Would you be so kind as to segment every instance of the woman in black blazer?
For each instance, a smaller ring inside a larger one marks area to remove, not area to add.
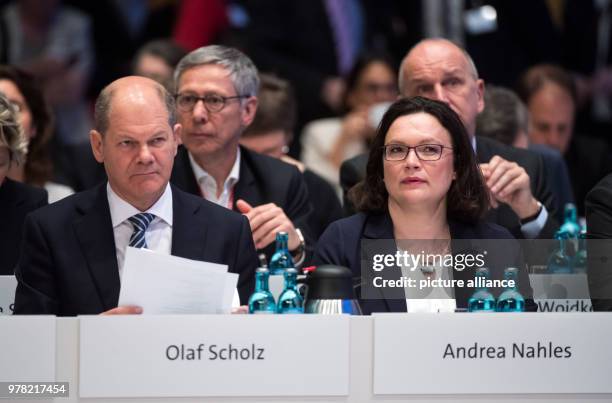
[[[27,142],[17,121],[15,110],[5,96],[0,93],[0,275],[12,275],[18,258],[21,242],[22,225],[27,214],[32,211],[47,204],[47,192],[43,189],[36,188],[10,180],[6,176],[11,164],[17,164],[22,163],[27,149]]]
[[[507,230],[499,226],[481,221],[490,206],[489,195],[466,131],[459,117],[446,104],[418,97],[396,101],[385,114],[371,146],[365,180],[354,187],[349,195],[360,213],[333,223],[320,238],[314,259],[316,264],[335,264],[349,267],[361,285],[361,302],[364,313],[409,310],[418,305],[418,310],[428,310],[427,303],[422,304],[412,286],[408,300],[415,299],[412,306],[408,308],[405,288],[389,287],[374,287],[372,283],[375,277],[394,281],[407,273],[394,263],[380,271],[374,270],[375,255],[393,255],[407,251],[415,257],[425,248],[434,248],[426,251],[440,255],[452,255],[453,259],[465,254],[480,255],[484,262],[460,271],[456,260],[452,271],[448,265],[419,265],[425,279],[447,278],[451,280],[464,280],[464,287],[450,287],[452,305],[442,303],[442,307],[465,308],[468,300],[475,289],[466,287],[468,280],[474,279],[475,267],[485,266],[490,270],[492,279],[502,279],[505,267],[519,267],[519,287],[527,300],[527,310],[534,310],[535,306],[530,299],[531,289],[518,244]],[[406,240],[436,240],[425,245],[421,243],[417,248],[408,244]],[[439,310],[434,303],[431,310]]]

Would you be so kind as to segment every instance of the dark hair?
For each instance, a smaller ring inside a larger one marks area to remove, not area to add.
[[[284,131],[288,136],[292,135],[296,123],[297,107],[295,96],[292,88],[289,82],[285,80],[269,74],[260,73],[260,87],[258,97],[258,102],[257,111],[253,121],[245,130],[242,134],[243,137],[253,137],[278,130]]]
[[[160,58],[170,67],[174,68],[178,63],[187,53],[183,48],[171,39],[158,39],[148,42],[139,49],[134,60],[134,68],[135,68],[140,58],[144,55],[152,55]]]
[[[346,85],[345,94],[343,102],[344,111],[349,111],[350,109],[348,105],[348,97],[351,92],[355,90],[361,77],[366,69],[373,63],[381,63],[387,66],[394,74],[397,70],[397,65],[391,57],[385,53],[365,52],[358,57],[353,66],[346,77]]]
[[[50,157],[49,148],[49,143],[53,134],[53,116],[44,96],[38,81],[32,75],[12,66],[0,66],[0,79],[11,81],[16,86],[23,96],[32,117],[32,124],[36,131],[36,135],[29,141],[27,157],[24,169],[26,183],[42,186],[46,182],[51,179],[53,172],[53,165]]]
[[[159,58],[169,67],[171,72],[169,77],[150,77],[164,85],[169,91],[174,91],[174,85],[172,72],[178,63],[187,53],[183,48],[171,39],[158,39],[149,42],[142,46],[138,51],[132,62],[132,72],[137,73],[138,64],[139,64],[143,56],[148,55],[154,56]]]
[[[528,132],[528,113],[526,107],[516,94],[512,90],[502,87],[487,85],[484,96],[485,104],[484,110],[477,116],[476,123],[476,132],[480,136],[492,138],[505,144],[512,146],[517,136],[520,131]]]
[[[541,64],[532,67],[525,72],[520,78],[517,85],[517,92],[521,99],[527,104],[533,95],[541,89],[547,83],[553,83],[558,85],[568,93],[576,106],[578,100],[576,83],[572,75],[561,67],[556,65],[546,64]]]
[[[388,208],[388,194],[383,179],[383,148],[388,130],[396,119],[403,116],[419,113],[426,113],[435,117],[450,134],[453,149],[454,167],[456,177],[447,193],[447,218],[468,223],[479,221],[489,208],[489,195],[483,178],[476,162],[476,157],[466,130],[458,115],[448,106],[444,103],[421,97],[401,99],[393,103],[385,114],[378,128],[370,150],[365,179],[350,190],[349,197],[359,211],[370,213],[379,213],[386,212]]]

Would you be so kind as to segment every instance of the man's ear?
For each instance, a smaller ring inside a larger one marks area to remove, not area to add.
[[[482,79],[478,79],[476,83],[477,87],[478,99],[478,110],[477,108],[478,113],[480,113],[484,110],[485,104],[484,98],[485,86],[484,82]]]
[[[176,154],[178,145],[182,144],[182,126],[180,123],[176,123],[173,128],[173,135],[175,143],[175,156]]]
[[[254,96],[250,96],[245,102],[242,108],[241,116],[242,124],[244,128],[248,127],[252,122],[255,116],[257,108],[258,103],[258,99]]]
[[[102,134],[95,130],[91,130],[89,134],[92,151],[96,160],[100,163],[104,163],[103,141]]]

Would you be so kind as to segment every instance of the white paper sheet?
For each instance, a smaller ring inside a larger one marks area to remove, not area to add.
[[[119,299],[119,306],[126,305],[136,305],[142,307],[144,314],[209,314],[229,312],[231,308],[232,299],[226,296],[233,295],[237,283],[238,275],[227,272],[227,266],[213,263],[191,260],[174,256],[157,253],[146,249],[127,247]]]
[[[227,309],[222,309],[217,313],[225,313],[223,314],[231,313],[231,308],[237,308],[240,306],[240,302],[239,295],[236,288],[237,283],[239,275],[235,273],[226,273],[226,283],[223,298],[223,308],[231,307]]]

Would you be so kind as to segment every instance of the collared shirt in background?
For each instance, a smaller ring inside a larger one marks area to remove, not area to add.
[[[215,179],[207,172],[199,166],[191,154],[192,153],[188,153],[191,166],[199,186],[202,196],[208,200],[220,206],[232,209],[233,203],[233,191],[235,184],[239,181],[240,161],[241,154],[239,148],[238,148],[235,161],[229,174],[224,183],[223,189],[218,198],[217,195],[218,191]]]

